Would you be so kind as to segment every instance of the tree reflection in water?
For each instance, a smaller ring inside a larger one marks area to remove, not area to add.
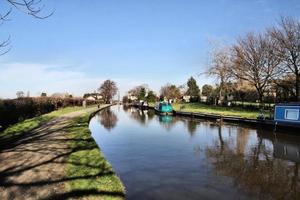
[[[104,127],[108,130],[110,131],[111,130],[116,126],[118,120],[117,115],[113,112],[112,112],[110,108],[105,108],[107,109],[104,109],[98,113],[98,119],[99,121],[103,126]]]
[[[199,122],[196,121],[192,119],[193,120],[188,120],[186,121],[187,127],[187,129],[189,133],[191,136],[195,135],[197,128],[197,126]]]
[[[205,151],[207,158],[211,161],[214,166],[215,172],[232,177],[236,186],[240,189],[256,197],[263,199],[298,199],[300,194],[299,179],[299,163],[276,158],[273,156],[276,151],[276,147],[274,141],[264,138],[259,134],[258,132],[255,145],[247,146],[249,135],[249,129],[245,128],[237,128],[236,138],[230,136],[224,139],[222,132],[222,128],[221,125],[218,131],[219,137],[214,141],[214,145],[206,147]],[[300,148],[298,142],[298,153]]]

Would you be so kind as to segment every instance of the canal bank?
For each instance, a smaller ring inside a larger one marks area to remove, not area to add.
[[[125,191],[123,185],[114,172],[111,166],[106,160],[91,135],[89,128],[89,121],[91,114],[95,113],[99,109],[96,107],[85,109],[81,108],[62,110],[16,124],[2,133],[0,138],[1,146],[0,157],[1,161],[0,166],[0,199],[56,199],[79,198],[124,199]]]
[[[257,128],[263,128],[268,130],[272,130],[274,133],[277,132],[287,132],[291,134],[299,134],[300,128],[300,124],[290,123],[279,123],[273,120],[265,119],[258,119],[250,118],[235,116],[224,115],[208,113],[192,112],[180,111],[174,110],[173,113],[174,115],[188,117],[194,118],[205,119],[216,120],[222,123],[223,122],[228,122],[235,123],[244,124]],[[153,106],[149,106],[131,105],[137,108],[144,109],[154,109],[154,107]]]

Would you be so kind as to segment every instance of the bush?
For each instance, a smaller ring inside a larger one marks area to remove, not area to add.
[[[0,126],[4,128],[10,125],[26,119],[38,116],[58,109],[62,107],[73,106],[82,106],[82,102],[84,101],[84,98],[64,98],[42,97],[37,98],[22,98],[16,99],[0,100]],[[95,104],[95,101],[87,101],[87,105]]]

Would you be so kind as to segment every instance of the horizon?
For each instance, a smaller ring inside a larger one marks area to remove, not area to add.
[[[31,96],[36,96],[45,91],[48,95],[58,92],[62,93],[67,92],[79,97],[86,93],[94,92],[104,80],[110,79],[116,82],[122,96],[136,85],[147,84],[153,90],[158,93],[161,86],[170,83],[178,86],[186,83],[189,77],[194,76],[199,86],[215,83],[214,79],[198,75],[206,69],[208,62],[208,57],[212,42],[218,42],[231,45],[238,37],[242,37],[248,32],[260,32],[269,27],[275,25],[280,16],[287,16],[300,19],[300,2],[295,0],[284,2],[278,0],[232,1],[219,0],[202,2],[194,0],[186,1],[144,1],[132,0],[124,2],[110,1],[93,1],[89,3],[83,3],[78,0],[70,2],[50,1],[44,2],[45,6],[43,13],[55,12],[52,16],[43,20],[33,18],[15,10],[11,14],[10,19],[1,26],[0,40],[5,40],[10,34],[12,48],[8,53],[0,57],[0,98],[16,98],[16,91],[30,92]]]

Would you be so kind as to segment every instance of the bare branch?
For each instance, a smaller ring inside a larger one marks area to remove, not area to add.
[[[21,11],[38,19],[44,19],[50,17],[54,12],[44,15],[41,13],[44,7],[43,3],[41,6],[41,4],[42,0],[6,0],[7,2],[15,8]]]
[[[8,18],[14,8],[21,11],[22,12],[26,13],[26,14],[38,19],[44,19],[50,17],[53,13],[52,11],[50,14],[44,15],[41,13],[44,7],[44,5],[41,5],[42,0],[5,0],[8,4],[12,6],[8,11],[3,14],[0,14],[0,25],[9,20],[9,18]],[[11,47],[9,46],[10,44],[10,36],[8,39],[0,43],[0,56],[5,54],[10,51]]]
[[[11,48],[10,43],[10,35],[6,40],[0,43],[0,56],[1,56],[9,52]]]
[[[237,45],[234,46],[234,66],[232,69],[233,74],[238,78],[246,81],[256,88],[256,89],[261,101],[263,100],[264,93],[270,84],[272,80],[281,74],[280,66],[281,62],[281,58],[277,56],[276,49],[278,49],[277,44],[268,34],[257,34],[249,33],[246,37],[239,40]]]

